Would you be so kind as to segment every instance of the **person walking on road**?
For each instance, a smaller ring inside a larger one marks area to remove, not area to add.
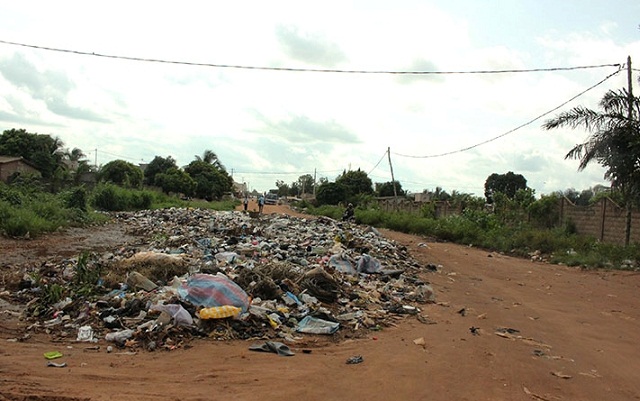
[[[265,200],[264,195],[260,195],[258,199],[258,201],[259,213],[262,214],[263,212]]]
[[[246,193],[243,201],[243,206],[245,213],[247,210],[249,201],[248,196]]]

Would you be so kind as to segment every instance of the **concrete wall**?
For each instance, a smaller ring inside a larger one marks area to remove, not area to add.
[[[626,210],[608,198],[604,198],[594,205],[586,206],[577,206],[573,204],[567,199],[563,198],[560,205],[560,221],[563,223],[569,221],[575,225],[577,234],[587,235],[591,236],[603,242],[623,245],[625,237]],[[633,209],[631,223],[631,232],[630,243],[640,243],[640,212]]]
[[[575,229],[578,234],[591,236],[603,242],[608,243],[623,245],[625,237],[626,210],[607,197],[594,204],[589,206],[577,206],[563,196],[559,203],[559,218],[558,225],[570,222],[575,225]],[[419,214],[423,206],[432,202],[417,202],[404,198],[376,198],[381,209],[388,212],[399,211]],[[448,202],[433,202],[437,218],[461,214],[460,210],[451,206]],[[630,243],[640,243],[640,211],[634,210],[632,214]]]
[[[410,200],[404,197],[400,197],[396,199],[393,197],[380,197],[382,198],[377,198],[378,204],[383,211],[390,212],[397,211],[420,214],[421,208],[426,204],[435,204],[435,210],[436,218],[445,217],[452,215],[457,215],[462,212],[458,209],[453,207],[447,202],[440,201],[432,202],[418,202]]]

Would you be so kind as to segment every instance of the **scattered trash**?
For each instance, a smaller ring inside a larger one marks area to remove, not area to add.
[[[346,364],[359,364],[363,362],[364,360],[362,356],[360,355],[355,355],[357,356],[353,356],[347,359]]]
[[[473,326],[469,328],[471,334],[474,335],[480,335],[480,328],[478,327]]]
[[[134,333],[134,331],[130,329],[126,329],[126,330],[108,333],[105,336],[105,340],[110,342],[114,342],[120,344],[124,344],[124,342],[132,337]]]
[[[336,332],[340,326],[340,324],[336,322],[332,322],[321,319],[316,318],[309,316],[305,316],[298,324],[296,331],[303,333],[318,334],[332,334]]]
[[[270,352],[275,353],[281,356],[292,356],[296,354],[286,345],[280,342],[266,341],[266,342],[254,344],[249,347],[249,350],[263,352]]]
[[[507,339],[514,341],[518,340],[523,342],[526,344],[538,347],[550,349],[553,348],[549,345],[539,341],[531,338],[527,338],[519,335],[511,334],[514,333],[519,333],[519,331],[514,329],[502,328],[497,328],[494,334]]]
[[[183,305],[175,304],[158,304],[150,306],[149,311],[157,311],[164,312],[170,315],[173,320],[177,326],[189,326],[193,324],[193,319],[189,312],[184,309]]]
[[[58,363],[48,361],[46,366],[49,367],[51,367],[62,368],[67,366],[66,362]]]
[[[285,338],[288,343],[300,339],[297,333],[332,335],[343,331],[345,336],[366,336],[369,331],[396,325],[398,319],[413,315],[424,324],[435,324],[423,314],[420,305],[436,302],[434,291],[422,274],[443,268],[430,264],[426,268],[412,258],[407,248],[385,238],[375,228],[340,222],[326,217],[307,219],[281,215],[262,215],[258,220],[239,212],[220,212],[198,209],[169,209],[111,213],[111,217],[126,227],[130,233],[147,239],[97,253],[87,253],[75,258],[56,260],[52,258],[39,266],[29,264],[14,266],[15,282],[5,296],[25,306],[19,316],[30,322],[24,336],[14,339],[21,342],[33,332],[44,330],[57,340],[65,338],[70,330],[77,330],[77,342],[95,342],[102,339],[115,344],[105,349],[112,353],[115,346],[132,350],[172,350],[183,347],[196,336],[217,339]],[[72,288],[80,282],[79,272],[83,276],[82,288]]]
[[[206,274],[196,274],[187,278],[187,282],[177,289],[182,299],[198,306],[211,307],[228,305],[233,306],[240,307],[243,312],[247,310],[249,305],[249,300],[245,291],[229,278],[221,274],[214,275]]]
[[[78,330],[77,338],[76,341],[81,342],[94,342],[94,339],[93,330],[91,326],[85,325],[86,326],[81,326]]]
[[[221,306],[200,309],[198,312],[198,317],[201,319],[221,319],[229,317],[234,317],[239,315],[242,311],[242,309],[238,307],[229,305]]]
[[[438,323],[427,316],[423,315],[418,314],[420,315],[417,315],[417,320],[421,323],[429,325],[436,324]]]
[[[426,345],[426,343],[423,337],[419,337],[421,338],[414,339],[413,342],[415,345],[424,346]]]
[[[134,271],[130,273],[127,277],[126,282],[129,287],[138,289],[142,289],[146,291],[151,291],[155,290],[158,286],[146,277],[139,273]],[[134,257],[138,255],[141,254],[135,254]]]
[[[506,328],[498,327],[500,328],[496,328],[496,332],[498,332],[512,334],[520,333],[520,331],[516,329],[510,328]]]
[[[564,379],[571,379],[572,377],[571,375],[567,375],[559,371],[553,371],[550,373],[554,376]]]
[[[63,356],[63,355],[61,352],[57,351],[52,351],[44,353],[44,358],[48,360],[51,360],[59,358]]]

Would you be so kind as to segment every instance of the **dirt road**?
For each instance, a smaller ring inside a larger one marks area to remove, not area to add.
[[[441,265],[437,273],[425,273],[424,277],[435,288],[438,304],[425,305],[423,312],[436,324],[425,324],[410,316],[396,326],[373,333],[366,338],[331,344],[308,335],[302,345],[291,345],[296,355],[288,358],[248,351],[248,342],[193,341],[191,348],[169,352],[141,352],[134,355],[104,352],[104,340],[100,351],[85,351],[83,346],[75,342],[53,343],[44,335],[21,342],[12,342],[24,324],[0,309],[0,400],[342,400],[594,400],[640,400],[640,309],[638,299],[640,292],[640,274],[627,272],[583,271],[578,269],[532,262],[459,245],[429,242],[422,238],[383,230],[383,234],[405,244],[420,262]],[[21,250],[11,241],[0,241],[0,255],[37,257],[38,251],[55,252],[56,244],[70,242],[58,234],[42,241],[32,250],[27,242]],[[46,368],[42,353],[53,350],[64,352],[68,366],[64,368]],[[284,206],[265,206],[265,213],[288,212]],[[362,364],[345,364],[346,359],[359,354],[365,359]],[[75,241],[82,247],[85,240],[76,232]],[[301,353],[303,347],[312,353]]]

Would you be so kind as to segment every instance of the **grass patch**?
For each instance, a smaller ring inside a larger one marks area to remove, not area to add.
[[[376,209],[356,209],[355,215],[357,223],[386,228],[404,233],[433,237],[439,240],[475,246],[485,249],[527,258],[532,252],[537,251],[550,256],[550,262],[582,267],[595,268],[636,269],[640,261],[640,245],[626,247],[600,243],[592,238],[578,235],[566,227],[560,227],[545,229],[535,227],[525,222],[502,222],[493,214],[481,211],[470,211],[457,216],[435,219],[426,214],[413,214],[401,212],[386,212]],[[339,219],[343,209],[335,206],[324,206],[316,208],[308,207],[309,213]]]

